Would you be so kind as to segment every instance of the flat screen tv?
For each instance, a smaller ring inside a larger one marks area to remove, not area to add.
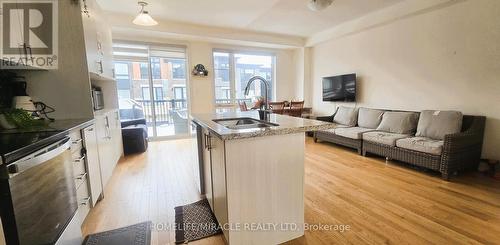
[[[328,77],[323,77],[323,101],[337,101],[352,102],[356,101],[356,74],[347,74],[343,75]]]

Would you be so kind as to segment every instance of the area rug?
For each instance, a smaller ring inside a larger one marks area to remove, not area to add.
[[[83,245],[151,245],[151,230],[152,222],[150,221],[148,222],[141,223],[117,229],[94,234],[89,235],[84,239]]]
[[[218,234],[222,232],[206,198],[197,202],[183,206],[175,207],[175,224],[176,230],[175,232],[176,244],[185,243],[197,240]]]

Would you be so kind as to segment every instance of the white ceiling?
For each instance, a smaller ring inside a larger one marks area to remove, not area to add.
[[[322,12],[313,12],[306,7],[308,0],[147,0],[150,5],[146,8],[154,18],[160,21],[165,20],[212,26],[235,28],[256,31],[307,37],[324,30],[331,28],[344,22],[358,18],[371,12],[379,10],[405,0],[335,0],[331,6]],[[136,0],[97,0],[100,6],[106,11],[131,15],[137,15],[139,8]]]

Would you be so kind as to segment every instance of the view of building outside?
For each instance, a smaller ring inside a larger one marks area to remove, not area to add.
[[[159,101],[172,100],[179,101],[186,100],[187,96],[186,85],[186,67],[185,60],[181,59],[151,58],[151,63],[154,100]],[[138,101],[151,100],[149,82],[149,68],[147,62],[133,61],[115,61],[115,74],[118,84],[118,94],[120,99],[130,99]]]
[[[214,55],[214,65],[215,87],[215,91],[216,103],[227,104],[231,103],[231,95],[230,72],[230,57],[229,53],[225,53],[215,52]]]
[[[249,79],[254,76],[260,76],[265,78],[270,84],[268,91],[269,100],[273,100],[274,82],[274,73],[275,61],[274,56],[266,55],[235,54],[226,52],[214,52],[215,95],[217,104],[235,104],[240,101],[244,101],[248,102],[257,97],[264,96],[265,92],[262,83],[256,82],[252,85],[248,96],[244,96],[244,90]],[[232,81],[231,76],[232,72],[234,75],[234,80]]]
[[[187,84],[187,65],[185,51],[183,47],[159,46],[150,46],[143,44],[114,43],[113,49],[115,72],[115,78],[117,82],[117,89],[119,100],[120,117],[125,120],[142,118],[146,119],[149,136],[154,138],[159,137],[184,136],[189,134]]]

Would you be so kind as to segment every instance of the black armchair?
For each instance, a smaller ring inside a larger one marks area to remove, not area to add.
[[[126,120],[121,122],[122,134],[124,150],[125,154],[137,153],[146,151],[148,147],[148,133],[147,124],[145,119],[135,119],[131,120]]]

